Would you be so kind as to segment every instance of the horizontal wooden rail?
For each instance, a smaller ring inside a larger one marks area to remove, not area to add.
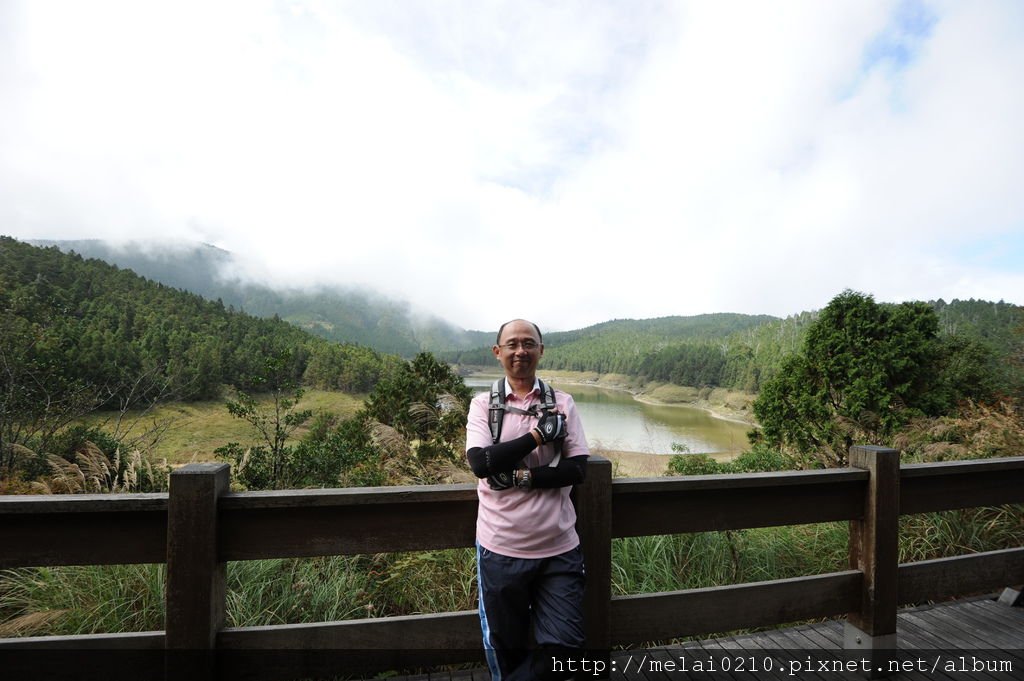
[[[862,575],[859,571],[851,570],[837,573],[753,583],[661,593],[614,597],[611,602],[612,643],[617,645],[671,639],[845,614],[855,608],[859,601]]]
[[[884,459],[892,462],[893,451],[861,447],[851,461],[868,462],[865,469],[611,480],[609,461],[594,456],[586,484],[575,491],[588,567],[587,642],[601,648],[853,613],[868,614],[855,622],[872,637],[885,632],[885,619],[870,610],[879,605],[868,577],[898,595],[884,598],[883,615],[899,603],[918,602],[1024,583],[1024,547],[901,565],[892,576],[892,516],[1024,502],[1024,457],[886,468],[873,466]],[[194,614],[206,627],[209,650],[228,656],[223,678],[272,678],[277,671],[315,676],[337,669],[337,655],[346,655],[345,669],[382,668],[480,658],[480,631],[475,611],[238,629],[221,628],[225,561],[458,548],[474,545],[476,500],[475,485],[423,486],[208,494],[199,479],[194,502],[165,494],[0,497],[0,567],[168,562],[169,631],[175,628],[177,645],[164,633],[0,639],[0,650],[158,650],[194,646],[185,635],[198,629],[185,623]],[[815,523],[850,520],[853,569],[822,575],[654,594],[611,597],[611,539],[618,538]],[[185,558],[198,531],[206,534],[200,558]],[[209,595],[192,604],[195,584],[201,584]],[[167,678],[186,677],[182,670],[167,666]],[[206,475],[201,465],[178,474]],[[206,465],[222,477],[224,465]],[[292,650],[286,657],[259,654]],[[197,669],[209,677],[201,657]]]
[[[229,561],[265,558],[297,557],[428,550],[473,546],[475,541],[476,490],[474,485],[449,485],[315,491],[305,491],[301,494],[276,492],[225,495],[220,504],[221,541],[221,558]]]
[[[928,464],[909,464],[902,467],[900,474],[900,515],[1024,502],[1024,457],[1010,457],[999,459],[947,462]]]
[[[85,565],[158,563],[165,562],[168,494],[124,494],[109,495],[0,496],[0,569],[30,566]]]
[[[161,631],[67,636],[53,636],[0,639],[0,679],[44,679],[48,681],[81,681],[85,679],[101,679],[105,681],[134,681],[165,678],[165,634]]]
[[[228,560],[435,549],[473,545],[475,494],[473,485],[373,488],[230,493],[221,498],[221,558]],[[845,520],[859,516],[866,471],[836,470],[646,479],[620,479],[612,481],[613,538]],[[126,494],[116,495],[0,496],[0,569],[27,566],[154,563],[166,561],[167,494]],[[901,471],[900,515],[977,506],[1024,502],[1024,457],[976,461],[905,465]],[[415,504],[415,515],[408,514],[409,504]]]
[[[824,522],[857,518],[863,511],[863,489],[869,475],[865,470],[836,470],[702,476],[675,478],[615,480],[612,486],[612,537],[644,536]]]
[[[483,662],[479,619],[476,610],[458,612],[368,619],[352,621],[224,629],[218,636],[217,649],[229,653],[232,660],[230,678],[276,678],[285,673],[294,674],[295,670],[288,667],[299,663],[303,665],[303,676],[320,677],[337,673],[339,657],[343,657],[343,669],[365,671],[470,661]]]
[[[919,603],[942,599],[952,595],[979,593],[1001,589],[1006,586],[1024,583],[1024,547],[900,564],[899,569],[899,603]]]

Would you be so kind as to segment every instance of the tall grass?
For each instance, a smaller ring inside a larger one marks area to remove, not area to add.
[[[900,562],[913,562],[1000,549],[1024,546],[1024,504],[995,507],[982,507],[904,516],[900,520]]]
[[[367,556],[340,556],[309,559],[277,559],[231,563],[228,568],[227,617],[230,626],[254,626],[289,623],[329,621],[471,609],[475,607],[475,570],[472,550],[464,549],[415,553],[378,554]]]
[[[476,596],[474,552],[470,549],[296,559],[274,559],[228,563],[227,575],[226,616],[228,626],[239,627],[341,620],[475,609]],[[165,567],[160,565],[42,567],[11,570],[0,573],[0,637],[152,631],[164,629]]]
[[[90,634],[95,633],[162,630],[164,626],[164,596],[165,568],[163,564],[142,564],[138,565],[40,567],[3,571],[0,575],[0,636]]]
[[[846,569],[848,528],[840,522],[823,524],[720,532],[626,538],[613,541],[613,592],[622,595],[700,588],[824,573]]]

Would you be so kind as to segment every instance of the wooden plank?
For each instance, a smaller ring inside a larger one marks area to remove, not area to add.
[[[826,471],[797,471],[738,475],[688,476],[673,478],[616,480],[612,490],[613,518],[612,534],[616,537],[639,536],[825,522],[859,517],[862,512],[863,490],[868,477],[864,471],[834,469]]]
[[[849,681],[862,681],[863,675],[858,671],[851,671],[847,665],[847,660],[843,651],[837,650],[830,646],[826,648],[820,646],[800,629],[788,628],[778,630],[776,640],[788,651],[793,652],[793,661],[801,664],[801,668],[805,669],[808,662],[812,672],[824,680],[845,679]],[[828,667],[825,672],[820,669],[817,662],[824,662]]]
[[[7,679],[45,679],[49,681],[81,681],[86,678],[101,681],[137,681],[141,679],[162,679],[164,675],[165,654],[163,632],[135,632],[131,633],[61,636],[46,636],[0,639],[0,677]]]
[[[903,659],[912,656],[925,659],[929,662],[933,661],[936,655],[945,654],[950,649],[937,644],[938,639],[929,638],[927,633],[901,617],[899,624],[900,649],[904,652]],[[940,669],[936,669],[934,674],[929,672],[923,676],[925,681],[952,681],[953,677],[949,677]],[[905,671],[895,678],[904,679]],[[977,681],[993,681],[983,677]]]
[[[899,451],[879,447],[855,446],[850,449],[850,466],[868,470],[871,475],[865,490],[863,519],[854,519],[850,525],[850,566],[864,573],[860,606],[848,613],[849,623],[871,637],[890,636],[896,634],[896,622],[898,583],[898,532],[900,480]]]
[[[17,515],[107,513],[166,512],[168,500],[168,493],[119,493],[114,494],[22,495],[0,495],[0,520],[6,522],[8,517]]]
[[[924,610],[901,613],[901,622],[912,623],[917,627],[917,633],[928,645],[940,650],[951,650],[962,647],[963,642],[949,637],[949,633],[935,627],[931,616],[925,614]]]
[[[905,480],[911,478],[923,478],[948,477],[960,480],[967,480],[973,475],[993,472],[1005,475],[1011,475],[1024,471],[1024,456],[942,462],[902,464],[901,469],[901,478]]]
[[[274,506],[263,508],[242,508],[229,504],[221,510],[222,537],[220,558],[227,561],[266,558],[281,558],[444,549],[475,546],[476,500],[472,499],[427,501],[411,506],[404,500],[388,504],[380,502],[370,505],[346,504],[335,506],[323,505],[310,507]]]
[[[934,641],[947,641],[947,646],[937,645],[937,653],[949,658],[956,658],[955,651],[959,650],[970,649],[978,651],[987,647],[980,639],[970,635],[964,638],[962,628],[958,623],[951,627],[949,622],[943,617],[947,608],[940,607],[913,613],[907,613],[907,619],[919,620],[921,624],[922,634],[926,633]],[[986,681],[999,681],[1003,676],[982,671],[971,674],[970,678]]]
[[[974,554],[900,564],[898,577],[899,583],[898,599],[900,603],[916,603],[995,590],[1021,579],[1024,574],[1024,548],[1015,548]]]
[[[227,511],[291,508],[331,508],[343,506],[389,506],[399,504],[419,505],[449,501],[476,501],[476,484],[462,484],[340,488],[332,489],[296,489],[226,493],[221,502],[221,509]]]
[[[218,647],[226,650],[301,649],[312,650],[348,649],[385,650],[398,646],[412,650],[444,649],[482,651],[482,643],[478,613],[474,610],[448,613],[373,618],[322,623],[295,624],[223,629],[218,636]]]
[[[226,564],[218,558],[218,497],[226,492],[230,482],[228,464],[205,463],[187,465],[171,473],[167,529],[166,642],[167,650],[182,651],[167,657],[167,678],[173,680],[213,679],[216,675],[216,658],[211,654],[216,645],[216,637],[225,620]]]
[[[1001,621],[1009,622],[1009,626],[1013,626],[1018,627],[1014,630],[1024,638],[1024,607],[1017,606],[1013,607],[1006,606],[994,600],[988,599],[970,600],[970,607],[986,612],[992,617]],[[1024,640],[1020,648],[1024,649]]]
[[[761,666],[766,666],[770,662],[773,670],[783,670],[787,669],[787,660],[766,636],[764,632],[759,633],[750,634],[737,638],[745,649],[756,651],[755,656],[759,658]],[[788,678],[798,678],[794,676]]]
[[[962,643],[958,647],[968,648],[987,649],[995,648],[993,638],[997,632],[995,627],[983,631],[976,626],[972,619],[965,618],[962,608],[954,611],[950,608],[936,608],[928,612],[933,630],[940,633],[945,632],[956,641]]]
[[[725,640],[717,639],[710,639],[701,642],[701,647],[706,655],[718,661],[722,669],[721,678],[725,681],[748,681],[753,675],[750,670],[750,656],[746,655],[744,650],[738,651],[730,647]],[[774,674],[763,673],[756,675],[760,678],[769,679],[775,678]]]
[[[612,481],[611,462],[601,457],[589,457],[585,481],[573,491],[577,516],[576,528],[581,540],[586,576],[584,599],[584,628],[587,648],[591,650],[611,650],[609,605],[612,591],[611,581],[612,563],[611,546],[611,495]]]
[[[33,566],[134,564],[143,563],[161,563],[165,561],[167,515],[164,503],[163,510],[122,510],[107,512],[91,509],[82,513],[74,511],[49,512],[40,514],[18,513],[0,516],[0,569]]]
[[[745,660],[745,672],[738,671],[733,674],[735,681],[747,681],[753,678],[771,681],[792,681],[793,677],[788,676],[782,668],[765,664],[765,656],[757,654],[759,649],[753,648],[748,644],[744,644],[739,637],[728,637],[715,641],[720,645],[723,652],[733,657]]]
[[[164,631],[150,631],[148,632],[134,632],[99,634],[56,636],[41,636],[10,638],[0,638],[0,650],[28,650],[46,652],[63,650],[108,651],[131,650],[163,650],[165,643]]]
[[[988,460],[923,464],[909,464],[901,468],[900,499],[901,514],[908,514],[1024,502],[1024,456]]]
[[[618,597],[611,599],[612,645],[626,644],[639,641],[653,641],[720,631],[725,631],[835,615],[846,612],[858,603],[862,576],[857,570],[823,575],[702,589]]]
[[[956,609],[956,617],[961,619],[965,625],[970,626],[974,631],[985,632],[984,637],[991,647],[1024,652],[1024,635],[1019,627],[1007,626],[1005,619],[998,619],[992,616],[991,612],[978,608],[972,607],[972,603],[965,603]]]
[[[335,675],[343,671],[372,673],[462,662],[484,662],[477,611],[463,611],[455,613],[393,617],[338,622],[223,629],[218,636],[217,645],[223,664],[224,678],[257,680],[279,678],[283,675],[318,677]]]
[[[1015,669],[1024,669],[1024,613],[1020,607],[1005,607],[993,600],[971,600],[957,608],[956,614],[976,623],[978,631],[985,632],[985,638],[989,639],[1003,651],[1007,652],[1007,657],[1014,660]]]

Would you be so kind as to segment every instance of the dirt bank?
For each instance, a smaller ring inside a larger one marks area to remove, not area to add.
[[[609,459],[612,463],[612,471],[613,477],[630,477],[634,478],[655,477],[662,477],[667,470],[668,464],[673,454],[655,454],[601,449],[596,447],[591,454]],[[710,454],[712,458],[723,462],[732,460],[734,456],[730,454]]]
[[[635,378],[619,374],[598,374],[593,372],[543,371],[538,374],[545,380],[558,384],[569,384],[590,385],[606,389],[627,391],[637,400],[650,404],[670,406],[675,405],[703,409],[715,417],[757,426],[752,407],[756,395],[739,391],[733,391],[721,388],[697,388],[657,382],[645,383]]]

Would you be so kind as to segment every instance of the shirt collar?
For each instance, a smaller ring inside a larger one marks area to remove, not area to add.
[[[506,397],[511,396],[515,397],[515,394],[509,382],[507,376],[505,379],[505,393]],[[539,393],[540,388],[540,384],[539,379],[535,377],[535,381],[532,389],[529,395],[531,395],[535,393]]]

